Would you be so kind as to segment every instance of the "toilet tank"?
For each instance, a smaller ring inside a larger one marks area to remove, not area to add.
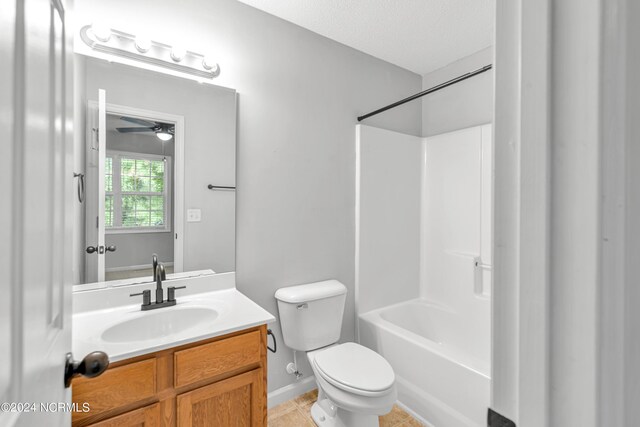
[[[293,350],[306,351],[317,349],[337,342],[340,337],[347,288],[336,279],[313,283],[282,288],[278,289],[275,294],[277,301],[284,343]]]

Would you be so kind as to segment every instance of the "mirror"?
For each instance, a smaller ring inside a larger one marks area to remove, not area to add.
[[[76,224],[83,253],[75,255],[81,258],[83,283],[110,281],[114,284],[138,283],[152,279],[152,255],[156,254],[169,274],[210,269],[217,273],[234,271],[235,265],[235,212],[236,94],[234,90],[93,58],[80,56],[79,77],[82,109],[86,131],[83,158],[85,196],[82,205],[82,224]]]

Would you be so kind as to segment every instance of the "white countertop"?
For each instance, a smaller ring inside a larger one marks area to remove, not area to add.
[[[129,298],[129,293],[138,292],[143,289],[155,289],[155,284],[150,284],[86,291],[74,294],[74,311],[72,323],[72,340],[73,354],[80,358],[93,351],[103,351],[108,354],[110,361],[114,362],[153,352],[206,339],[253,327],[274,322],[275,317],[235,289],[235,281],[221,275],[168,281],[164,284],[165,294],[168,286],[187,285],[187,289],[176,291],[176,306],[146,311],[140,309],[142,297]],[[204,311],[215,310],[215,318],[173,331],[170,324],[162,325],[163,332],[157,336],[148,336],[136,330],[131,331],[135,338],[130,341],[109,340],[106,331],[113,326],[145,316],[154,316],[154,321],[162,322],[163,318],[177,317],[193,309]]]

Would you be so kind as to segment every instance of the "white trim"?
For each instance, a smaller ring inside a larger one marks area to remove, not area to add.
[[[398,406],[410,415],[416,420],[420,422],[423,425],[427,427],[436,427],[414,411],[409,407],[400,401],[398,400],[396,403]]]
[[[184,135],[184,116],[175,116],[174,145],[174,233],[175,240],[174,243],[174,273],[178,273],[183,272],[184,240],[185,235],[184,228],[184,205],[185,189],[184,185],[185,155],[185,147],[186,141]]]
[[[548,384],[549,316],[548,290],[549,286],[549,151],[550,140],[549,109],[550,88],[549,77],[551,56],[550,45],[550,0],[543,0],[533,5],[521,0],[503,3],[497,7],[495,75],[496,101],[494,141],[494,270],[492,308],[492,372],[491,407],[520,425],[531,426],[548,425],[549,388]]]
[[[82,280],[84,282],[93,282],[98,280],[98,257],[92,254],[88,254],[83,250],[89,245],[94,245],[97,240],[97,225],[94,219],[98,211],[97,203],[98,195],[94,197],[85,197],[84,208],[84,234],[81,249],[83,251],[84,273]],[[86,191],[86,195],[90,195],[88,189],[90,184],[98,179],[98,170],[96,153],[98,149],[96,145],[98,140],[97,133],[98,105],[97,101],[92,100],[87,102],[86,113],[86,124],[84,145],[85,157],[83,160],[83,168],[85,172]]]
[[[639,34],[632,31],[640,11],[630,0],[572,0],[534,5],[520,0],[499,3],[497,25],[497,60],[496,139],[501,151],[496,153],[497,168],[512,173],[496,176],[496,215],[507,216],[509,221],[496,221],[497,248],[517,253],[516,261],[503,269],[512,275],[496,275],[494,312],[493,407],[524,427],[552,424],[590,426],[605,425],[628,426],[637,424],[639,383],[637,335],[640,324],[637,317],[640,231],[636,225],[640,207],[637,189],[640,179],[637,114],[640,109],[637,80],[640,63],[632,53]],[[547,218],[541,216],[542,209],[528,209],[536,198],[546,206]],[[535,169],[546,181],[534,181]],[[537,132],[538,147],[531,145]]]
[[[355,339],[359,344],[360,340],[359,315],[360,309],[359,305],[360,295],[360,240],[361,228],[360,224],[361,212],[361,199],[360,195],[361,179],[361,124],[355,125],[355,214],[355,243],[354,258],[355,262],[354,281],[354,305],[355,327]]]
[[[105,184],[104,180],[105,168],[105,160],[106,148],[106,117],[107,113],[106,106],[106,91],[102,89],[98,89],[98,111],[97,124],[98,146],[97,179],[98,187],[97,214],[99,219],[97,226],[97,247],[105,247],[105,223],[104,219],[105,203]],[[100,281],[105,280],[105,270],[106,264],[105,255],[96,252],[97,259],[98,279]]]
[[[525,119],[520,120],[520,149],[519,208],[520,212],[519,231],[518,277],[520,282],[518,331],[519,337],[519,359],[518,398],[523,404],[519,405],[518,418],[523,425],[549,425],[549,343],[550,339],[549,320],[550,221],[549,217],[550,205],[550,99],[551,29],[550,0],[539,0],[534,3],[522,2],[523,23],[521,28],[522,48],[520,60],[520,113]]]
[[[119,227],[117,228],[105,228],[105,234],[108,235],[133,234],[161,233],[172,233],[172,230],[170,229],[159,227],[149,227],[145,228],[135,227]]]
[[[107,267],[105,271],[108,273],[113,272],[129,271],[146,269],[150,269],[152,268],[152,264],[144,264],[140,265],[135,265],[116,267],[108,268]],[[175,264],[172,262],[163,262],[162,264],[166,267],[171,267]]]
[[[600,314],[599,329],[599,400],[600,406],[598,425],[627,426],[636,425],[640,412],[637,386],[640,374],[638,367],[638,340],[640,324],[638,317],[638,235],[637,219],[640,214],[637,188],[640,181],[639,154],[637,144],[639,128],[637,124],[639,68],[636,52],[638,33],[635,23],[639,17],[640,9],[635,1],[611,0],[603,3],[602,84],[603,121],[602,126],[602,219],[601,286],[598,296]]]
[[[314,376],[310,376],[291,384],[290,384],[268,393],[267,404],[268,408],[270,409],[278,405],[301,395],[316,388],[317,388],[316,382]]]
[[[101,289],[106,289],[118,287],[138,285],[141,284],[153,283],[151,275],[146,277],[126,278],[128,279],[113,280],[106,282],[98,282],[79,285],[74,285],[72,291],[76,293],[91,291]],[[209,268],[204,270],[197,270],[179,273],[173,273],[167,274],[167,280],[183,279],[188,278],[197,278],[205,276],[215,276],[215,280],[220,280],[232,287],[235,287],[235,272],[217,273]]]

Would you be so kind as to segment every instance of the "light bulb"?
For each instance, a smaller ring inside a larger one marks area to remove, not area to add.
[[[179,46],[174,46],[171,51],[170,55],[172,59],[176,62],[178,62],[182,61],[182,60],[186,54],[186,50],[183,48]]]
[[[139,36],[137,36],[134,43],[137,50],[141,53],[145,53],[149,51],[151,47],[151,42],[148,38]]]
[[[100,23],[93,23],[91,26],[91,31],[96,39],[101,42],[105,43],[109,41],[111,37],[111,29],[107,25]]]
[[[211,57],[207,56],[203,58],[202,65],[204,69],[212,71],[214,73],[216,73],[217,72],[219,67],[215,60]]]
[[[156,135],[160,140],[164,141],[168,141],[173,137],[169,132],[163,131],[159,131],[161,132],[157,132]]]

